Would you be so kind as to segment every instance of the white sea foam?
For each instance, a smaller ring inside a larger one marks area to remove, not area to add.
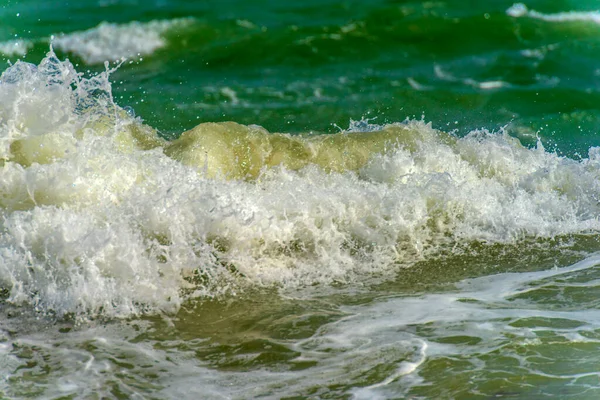
[[[150,54],[166,45],[164,34],[171,29],[188,25],[193,21],[189,18],[184,19],[160,20],[142,23],[135,21],[125,24],[120,24],[104,22],[93,28],[85,31],[56,35],[52,41],[53,45],[61,51],[73,53],[84,59],[85,63],[94,64],[101,63],[105,61],[113,61],[125,58],[132,58]]]
[[[397,132],[400,136],[379,153],[360,146],[351,151],[369,154],[366,163],[355,170],[331,172],[326,167],[340,147],[332,147],[328,159],[299,168],[265,167],[256,180],[214,178],[215,164],[226,166],[228,151],[223,140],[192,142],[189,152],[204,149],[202,165],[186,165],[170,157],[164,142],[112,102],[108,72],[84,80],[69,63],[60,61],[51,53],[39,66],[18,62],[0,76],[0,158],[4,160],[0,182],[1,229],[0,238],[0,277],[2,287],[9,289],[9,301],[59,313],[128,315],[142,311],[175,310],[186,296],[208,296],[235,291],[245,284],[289,287],[354,280],[362,277],[392,273],[419,260],[475,242],[516,244],[523,240],[600,230],[600,149],[592,148],[588,158],[578,162],[546,151],[541,145],[529,150],[507,134],[476,131],[460,139],[438,132],[419,120],[377,128],[367,123],[355,123],[351,132],[339,134],[338,142],[351,144],[365,136],[373,140]],[[205,127],[214,139],[232,126],[215,124]],[[262,130],[252,127],[256,140],[262,140]],[[306,139],[307,150],[316,143]],[[230,162],[240,162],[241,153]]]
[[[29,49],[33,46],[33,42],[25,39],[14,39],[16,40],[11,40],[3,42],[0,42],[0,54],[7,56],[22,56],[26,55]]]
[[[571,22],[576,21],[591,22],[600,24],[600,11],[572,11],[548,14],[529,9],[524,3],[516,3],[506,10],[506,14],[515,18],[526,17],[552,22]]]
[[[188,26],[193,22],[193,18],[181,18],[169,20],[157,20],[146,22],[133,21],[123,24],[104,22],[93,28],[83,31],[56,34],[49,37],[34,39],[18,39],[0,42],[0,54],[7,56],[24,56],[36,43],[45,44],[51,44],[58,50],[80,56],[87,64],[98,64],[107,61],[115,61],[125,59],[132,59],[151,54],[167,45],[165,34],[171,30]]]

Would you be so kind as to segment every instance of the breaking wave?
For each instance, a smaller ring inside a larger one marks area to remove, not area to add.
[[[51,52],[38,66],[18,61],[0,76],[0,214],[0,285],[8,301],[59,314],[125,316],[144,312],[173,311],[187,298],[237,292],[248,286],[293,288],[316,284],[347,283],[375,276],[392,276],[404,268],[442,253],[468,251],[470,245],[525,245],[551,237],[596,232],[600,227],[600,148],[590,148],[588,157],[577,161],[546,151],[541,144],[529,149],[503,132],[473,131],[462,138],[436,130],[429,123],[412,120],[380,126],[358,121],[341,133],[293,135],[267,132],[264,128],[233,123],[203,123],[169,142],[113,102],[109,71],[86,78]]]

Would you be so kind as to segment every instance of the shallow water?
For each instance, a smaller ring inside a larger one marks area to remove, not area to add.
[[[477,2],[344,1],[275,3],[102,0],[53,5],[31,0],[0,4],[0,56],[7,61],[0,84],[0,398],[358,398],[559,398],[596,399],[599,394],[598,238],[600,207],[597,88],[600,15],[591,1]]]

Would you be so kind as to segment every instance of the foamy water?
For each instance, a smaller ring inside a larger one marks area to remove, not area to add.
[[[33,45],[31,42],[23,39],[16,39],[0,43],[0,53],[9,56],[24,56],[27,52]]]
[[[102,23],[96,27],[82,32],[76,32],[55,36],[52,41],[53,45],[65,52],[75,54],[84,59],[85,63],[93,64],[124,59],[128,59],[151,54],[166,45],[164,34],[172,29],[192,24],[193,19],[176,19],[163,21],[153,21],[142,23],[134,21],[126,24]]]
[[[600,23],[600,11],[574,11],[555,13],[543,13],[529,8],[523,3],[516,3],[506,10],[507,15],[518,18],[523,17],[527,17],[550,22],[571,22],[576,21]]]
[[[68,54],[74,55],[82,59],[86,64],[101,64],[106,61],[113,62],[127,59],[139,61],[141,57],[153,54],[157,50],[167,46],[167,41],[164,36],[171,30],[184,28],[189,26],[195,21],[191,18],[182,18],[169,20],[155,20],[147,22],[134,21],[122,24],[103,22],[97,26],[87,30],[67,33],[57,33],[48,38],[28,39],[17,39],[0,43],[0,53],[9,56],[25,56],[34,45],[43,45],[52,44],[56,49]]]
[[[569,296],[557,298],[552,291],[575,294],[597,289],[599,256],[595,254],[571,266],[538,272],[500,274],[460,281],[449,291],[418,296],[388,296],[357,305],[333,307],[325,302],[312,309],[308,305],[305,317],[318,318],[331,313],[333,321],[324,323],[308,337],[289,339],[244,339],[250,348],[230,353],[224,344],[219,358],[201,356],[211,352],[211,337],[203,338],[194,322],[187,326],[186,318],[198,318],[210,311],[190,311],[169,323],[134,321],[129,324],[114,324],[61,334],[48,329],[43,334],[31,332],[16,340],[4,339],[0,351],[1,369],[16,370],[26,356],[36,362],[24,369],[39,374],[45,369],[52,371],[46,376],[49,382],[40,393],[45,397],[110,393],[106,388],[116,387],[127,396],[140,397],[151,394],[164,398],[223,398],[240,399],[254,397],[308,396],[322,390],[361,399],[383,399],[400,396],[507,396],[522,398],[553,395],[555,382],[567,385],[571,396],[594,396],[599,391],[593,383],[599,369],[577,355],[578,351],[598,346],[599,314],[592,304],[575,306]],[[505,391],[491,388],[486,373],[491,367],[504,381]],[[289,324],[290,315],[283,317],[273,298],[274,313],[270,322],[276,326]],[[259,361],[270,349],[289,355],[284,360]],[[220,367],[235,363],[249,363],[243,375]],[[0,391],[25,388],[27,380],[15,386],[0,380]],[[563,360],[548,358],[555,346],[562,348]],[[525,376],[536,377],[536,386],[512,379]],[[450,382],[465,379],[470,383],[456,386]],[[263,363],[263,368],[250,368],[251,363]],[[303,317],[295,316],[291,319],[299,324]],[[430,385],[432,379],[446,388]],[[161,339],[166,333],[172,336],[168,341]],[[180,338],[198,335],[194,340]],[[143,344],[137,339],[142,331]]]

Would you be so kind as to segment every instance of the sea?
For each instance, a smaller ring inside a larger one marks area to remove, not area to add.
[[[0,0],[0,399],[599,399],[600,393],[600,2],[587,0],[431,0]]]

